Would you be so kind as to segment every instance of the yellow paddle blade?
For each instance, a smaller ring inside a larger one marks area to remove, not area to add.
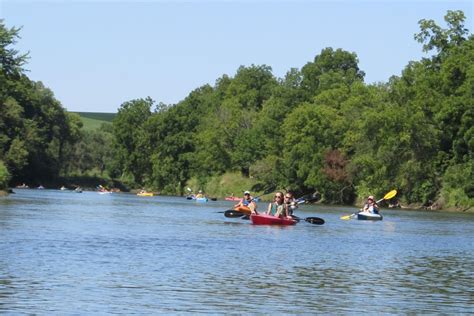
[[[345,220],[350,220],[352,216],[352,213],[351,215],[347,215],[340,217],[340,219]]]
[[[396,196],[397,192],[397,190],[393,190],[389,192],[384,196],[384,198],[382,199],[386,200],[390,199]]]

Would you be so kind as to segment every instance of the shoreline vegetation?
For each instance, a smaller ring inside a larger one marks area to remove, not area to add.
[[[142,190],[149,192],[153,192],[156,196],[162,195],[167,196],[180,196],[184,197],[191,192],[194,193],[202,190],[207,196],[217,200],[223,200],[228,196],[243,197],[243,192],[257,185],[252,179],[243,177],[237,173],[229,173],[221,176],[213,178],[203,186],[199,186],[196,178],[187,183],[187,187],[192,191],[186,191],[183,195],[167,194],[162,194],[158,191],[148,187],[129,187],[123,183],[117,180],[113,180],[96,177],[76,177],[64,178],[58,181],[51,182],[44,185],[44,189],[60,189],[62,186],[68,190],[73,190],[77,187],[81,187],[85,191],[97,191],[98,184],[117,193],[135,194]],[[434,202],[431,204],[413,203],[409,204],[403,204],[396,198],[387,202],[383,201],[381,204],[382,208],[406,211],[428,211],[454,213],[474,213],[474,207],[470,206],[444,207],[438,202]],[[276,191],[287,191],[282,189],[269,192],[267,191],[252,191],[252,196],[258,196],[262,202],[270,202]],[[22,190],[23,188],[12,187],[8,189],[0,190],[0,197],[8,196],[8,194],[15,194],[15,190]],[[336,205],[331,203],[325,203],[323,198],[309,204],[330,205]],[[345,204],[346,206],[357,207],[363,204],[363,199],[350,204]],[[27,185],[27,189],[37,189],[38,185],[34,186]]]
[[[403,211],[430,211],[434,212],[457,213],[474,213],[474,207],[459,207],[439,208],[434,205],[428,206],[424,206],[420,204],[413,204],[409,205],[405,205],[395,206],[389,205],[386,207],[382,207],[382,209],[397,209]],[[10,194],[15,194],[16,187],[11,189],[0,190],[0,198],[8,196]],[[131,190],[133,191],[125,192],[119,191],[115,193],[133,194],[137,194],[140,190]],[[271,202],[271,196],[262,196],[261,199],[262,202]],[[224,200],[225,196],[217,196],[210,193],[209,196],[213,196],[217,200]],[[93,188],[84,188],[84,191],[97,191]],[[351,205],[345,205],[347,206],[356,207],[360,206],[360,204],[355,204]],[[326,205],[320,202],[314,202],[309,204],[313,204]],[[155,193],[157,192],[152,192],[158,196],[160,195]]]
[[[30,56],[15,49],[21,28],[8,28],[0,19],[0,105],[0,189],[25,183],[31,186],[95,188],[99,185],[124,191],[145,189],[167,195],[183,196],[202,189],[210,197],[240,196],[245,189],[266,200],[277,190],[291,190],[297,197],[317,192],[322,197],[319,203],[329,205],[359,205],[368,195],[381,196],[393,189],[398,189],[396,205],[406,208],[471,212],[474,206],[474,124],[472,85],[474,81],[474,36],[464,25],[466,18],[462,11],[448,11],[444,17],[445,29],[432,20],[419,20],[419,32],[414,37],[426,55],[418,61],[408,61],[398,76],[394,75],[385,83],[367,84],[356,53],[327,46],[300,68],[292,68],[281,78],[276,77],[269,65],[240,66],[233,75],[223,74],[213,85],[207,84],[196,88],[177,104],[165,104],[146,97],[123,101],[116,113],[67,112],[51,90],[40,81],[31,81],[24,68]]]

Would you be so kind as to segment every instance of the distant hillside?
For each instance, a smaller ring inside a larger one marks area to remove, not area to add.
[[[109,113],[89,112],[72,112],[70,113],[75,113],[79,115],[84,125],[84,130],[92,130],[97,129],[103,124],[110,124],[115,116],[116,116],[116,113]]]

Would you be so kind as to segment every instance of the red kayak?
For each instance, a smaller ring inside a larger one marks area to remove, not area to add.
[[[224,198],[226,199],[224,200],[231,201],[239,201],[243,198],[237,197],[229,196]]]
[[[280,218],[271,215],[263,214],[252,214],[250,217],[252,224],[257,225],[295,225],[296,221],[292,219]]]

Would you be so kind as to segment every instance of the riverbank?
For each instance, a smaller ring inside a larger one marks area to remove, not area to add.
[[[472,206],[468,206],[464,207],[460,206],[456,207],[441,207],[439,204],[435,203],[431,204],[433,205],[426,206],[422,205],[418,203],[419,204],[411,204],[398,207],[394,207],[394,209],[410,210],[421,210],[425,211],[442,212],[455,212],[470,213],[474,213],[474,207]]]
[[[243,197],[244,191],[250,191],[252,196],[259,197],[260,201],[271,202],[275,193],[277,190],[266,191],[255,179],[244,177],[239,172],[229,172],[222,175],[209,178],[206,183],[201,183],[194,178],[187,182],[187,188],[190,192],[195,193],[201,190],[209,197],[223,199],[227,196],[232,196]],[[429,204],[415,203],[405,204],[401,201],[395,205],[389,205],[382,202],[380,206],[393,209],[408,210],[418,210],[438,212],[451,212],[474,213],[474,206],[461,206],[447,207],[442,199],[438,200]],[[327,205],[322,198],[312,204]],[[351,206],[360,207],[364,201],[356,201]]]
[[[129,186],[121,181],[114,179],[104,178],[96,176],[70,176],[68,177],[59,177],[55,179],[47,181],[39,182],[38,181],[30,183],[29,182],[21,183],[19,188],[28,188],[35,189],[40,187],[46,189],[59,189],[63,187],[70,190],[73,190],[79,187],[84,190],[93,191],[100,185],[109,189],[122,192],[129,192],[130,190]]]

